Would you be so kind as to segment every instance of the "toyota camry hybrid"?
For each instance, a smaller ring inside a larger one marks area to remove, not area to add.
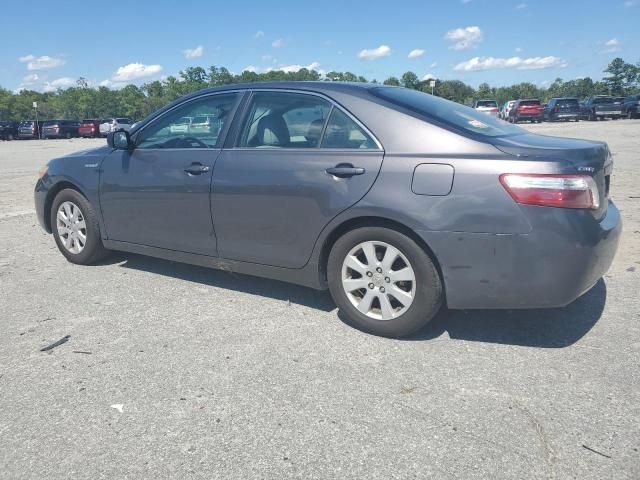
[[[430,321],[443,304],[452,309],[506,309],[566,306],[592,287],[611,265],[621,232],[621,216],[609,196],[612,159],[606,143],[537,135],[464,106],[415,90],[377,85],[330,82],[280,82],[234,85],[204,90],[178,99],[135,125],[130,131],[111,132],[105,146],[54,159],[42,168],[35,190],[36,211],[42,227],[53,235],[62,255],[77,265],[98,262],[112,249],[282,280],[318,289],[328,288],[347,320],[362,330],[395,338],[413,333]]]

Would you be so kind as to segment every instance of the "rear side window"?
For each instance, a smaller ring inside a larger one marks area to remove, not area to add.
[[[377,87],[370,90],[373,95],[412,112],[425,119],[434,121],[456,130],[483,136],[494,137],[520,134],[525,133],[523,129],[469,107],[425,93],[409,89],[397,87]]]
[[[258,92],[253,95],[248,114],[239,143],[239,147],[252,148],[316,148],[319,144],[323,128],[332,106],[328,101],[312,95],[283,92]]]
[[[322,148],[359,149],[377,149],[377,145],[369,135],[352,119],[338,108],[333,108],[332,112],[329,119],[321,145]]]

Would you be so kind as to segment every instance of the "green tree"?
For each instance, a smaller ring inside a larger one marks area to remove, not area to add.
[[[385,85],[396,86],[400,86],[400,82],[397,78],[392,76],[392,77],[387,78],[383,83]]]
[[[412,89],[417,89],[419,86],[419,78],[415,73],[411,71],[407,71],[402,75],[401,79],[401,83],[404,87]]]

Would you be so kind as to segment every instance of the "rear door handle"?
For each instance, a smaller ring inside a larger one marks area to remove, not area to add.
[[[185,173],[192,176],[195,175],[200,175],[200,174],[208,172],[210,168],[209,166],[204,165],[197,163],[195,163],[184,169]]]
[[[334,176],[340,178],[346,178],[351,177],[357,175],[361,175],[365,173],[365,169],[360,167],[355,167],[350,164],[340,164],[333,167],[326,169],[326,173]]]

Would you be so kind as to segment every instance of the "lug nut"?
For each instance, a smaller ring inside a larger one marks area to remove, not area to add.
[[[382,269],[379,267],[375,270],[379,273],[382,273]]]
[[[384,287],[380,287],[380,292],[384,293],[385,292],[385,288]]]
[[[371,283],[368,285],[370,289],[373,289],[374,288],[374,284],[372,283]]]
[[[368,277],[372,277],[372,275],[373,275],[371,271],[367,271],[366,274]]]
[[[390,279],[389,277],[385,277],[385,281],[386,283],[390,283]]]

